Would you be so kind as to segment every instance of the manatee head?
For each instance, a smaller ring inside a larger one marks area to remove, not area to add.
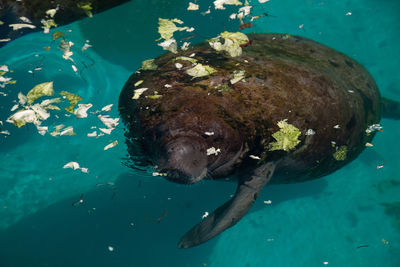
[[[239,160],[239,157],[242,153],[242,141],[238,132],[236,131],[217,116],[210,113],[198,112],[189,108],[185,108],[167,116],[163,116],[162,122],[156,126],[147,128],[149,125],[141,125],[148,129],[143,136],[146,149],[157,169],[161,173],[166,174],[166,179],[177,183],[188,184],[193,184],[205,178],[212,178],[224,176],[232,172]],[[187,99],[186,105],[190,106],[190,100]]]

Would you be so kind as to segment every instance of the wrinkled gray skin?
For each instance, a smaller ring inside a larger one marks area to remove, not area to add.
[[[364,130],[370,125],[379,122],[382,108],[384,116],[400,119],[400,109],[397,102],[381,100],[376,83],[363,67],[345,55],[325,46],[304,38],[296,36],[286,39],[284,34],[251,34],[252,44],[244,48],[242,56],[233,58],[223,53],[217,53],[206,44],[200,44],[176,55],[168,53],[156,58],[157,70],[141,70],[130,77],[122,90],[119,101],[120,114],[128,128],[127,136],[128,150],[133,160],[138,162],[141,154],[143,159],[150,158],[159,171],[167,174],[166,179],[177,183],[192,184],[204,179],[238,178],[238,186],[234,197],[220,207],[185,234],[177,245],[181,248],[187,248],[201,244],[237,223],[247,212],[263,187],[268,183],[289,183],[315,179],[333,172],[356,158],[365,147],[365,143],[372,140],[373,134],[367,135]],[[300,143],[290,151],[271,151],[272,134],[279,130],[276,123],[285,118],[301,131]],[[181,70],[176,69],[174,59],[179,56],[189,56],[193,53],[199,62],[210,65],[218,71],[214,74],[194,79],[184,72],[193,65],[187,61],[179,61],[183,66]],[[231,83],[232,72],[244,68],[246,82]],[[142,80],[140,87],[148,88],[137,101],[132,99],[136,83]],[[336,160],[333,155],[339,146],[347,146],[347,154],[344,160]],[[207,149],[213,147],[222,151],[218,154],[207,155]],[[308,129],[314,129],[316,135],[305,135]],[[152,98],[156,90],[162,97]],[[260,160],[251,159],[250,155],[260,156]],[[332,147],[332,141],[336,142],[336,147]],[[213,135],[204,134],[211,131]],[[334,128],[339,124],[341,129]],[[165,87],[166,83],[173,87]]]

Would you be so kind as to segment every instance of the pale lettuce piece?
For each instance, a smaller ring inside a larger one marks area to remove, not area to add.
[[[107,127],[108,128],[112,128],[116,127],[119,123],[119,118],[111,118],[107,115],[98,115],[99,120],[104,123]]]
[[[0,65],[0,72],[9,72],[9,69],[7,65]]]
[[[35,104],[31,106],[31,109],[35,112],[38,119],[42,120],[46,120],[50,117],[50,113],[49,113],[43,108],[38,104]]]
[[[201,77],[203,77],[214,73],[217,72],[215,69],[207,65],[197,64],[196,66],[190,69],[186,70],[186,73],[191,76],[196,78]]]
[[[76,135],[72,126],[69,126],[65,128],[60,132],[60,136],[66,135],[69,136]]]
[[[111,111],[111,109],[113,105],[114,104],[110,104],[105,106],[100,110],[103,111],[107,111],[105,112]]]
[[[93,9],[90,2],[84,3],[83,1],[82,3],[78,3],[77,6],[78,8],[82,9],[89,18],[92,18],[93,16],[92,12],[90,11]]]
[[[241,7],[238,12],[238,18],[242,18],[250,14],[250,9],[251,11],[252,6],[243,6],[245,7]]]
[[[117,140],[113,141],[113,142],[109,144],[104,147],[104,150],[107,150],[116,146],[117,144],[118,146],[118,141]]]
[[[27,102],[27,97],[23,94],[20,92],[18,93],[19,105],[20,103],[23,107]]]
[[[158,25],[159,23],[158,31],[162,38],[166,40],[168,40],[172,38],[175,31],[182,31],[190,29],[187,27],[177,27],[175,23],[179,24],[183,24],[183,21],[180,20],[175,18],[170,20],[168,19],[159,18],[159,20]]]
[[[116,128],[106,128],[108,129],[103,128],[99,128],[100,131],[104,133],[110,135],[108,134],[112,134],[110,133]]]
[[[221,153],[221,149],[220,148],[216,149],[215,147],[210,147],[212,148],[208,148],[206,152],[207,154],[207,156],[214,155],[219,155],[217,154]]]
[[[63,101],[59,98],[52,98],[54,99],[49,99],[43,100],[40,104],[40,106],[44,108],[46,110],[59,110],[61,109],[57,106],[53,105],[53,103],[59,103]]]
[[[35,100],[43,96],[50,96],[54,95],[53,82],[51,81],[52,82],[47,82],[36,85],[35,87],[28,92],[27,97],[27,101],[28,105],[32,104]]]
[[[212,3],[214,3],[215,9],[223,9],[221,10],[225,9],[224,5],[234,5],[238,6],[239,5],[243,5],[240,1],[236,0],[216,0]]]
[[[92,133],[88,133],[87,136],[90,137],[96,137],[97,135],[97,131],[93,131]]]
[[[70,162],[66,164],[62,167],[65,168],[70,168],[74,170],[80,169],[80,167],[79,163],[75,162]]]
[[[245,71],[243,70],[239,70],[241,71],[234,71],[233,76],[234,77],[230,80],[231,84],[234,84],[238,82],[244,78],[245,76]]]
[[[140,69],[143,70],[155,70],[159,67],[154,63],[154,59],[149,59],[144,61],[143,60],[142,65]]]
[[[182,46],[181,49],[184,51],[188,50],[190,43],[191,42],[187,42],[185,41]]]
[[[27,123],[33,123],[37,124],[38,122],[37,117],[35,111],[34,111],[30,109],[26,110],[23,110],[19,111],[12,115],[7,119],[7,122],[9,122],[13,124],[19,128],[23,126]]]
[[[74,43],[70,41],[66,41],[63,39],[62,39],[58,48],[62,51],[63,51],[63,55],[62,57],[66,60],[70,60],[74,62],[72,58],[70,57],[73,55],[73,51],[72,53],[71,48],[74,44]]]
[[[9,24],[9,27],[12,27],[14,31],[25,28],[35,29],[36,27],[35,25],[29,24],[22,23],[18,24]]]
[[[230,32],[224,31],[226,32],[221,33],[219,37],[213,38],[208,41],[211,47],[215,49],[217,51],[225,51],[229,53],[231,57],[241,56],[242,52],[242,48],[239,46],[248,43],[249,41],[248,37],[244,34],[240,32]],[[220,42],[220,38],[223,38],[225,40],[223,44]]]
[[[164,49],[162,50],[167,50],[173,53],[177,53],[177,43],[175,39],[171,38],[172,39],[169,39],[165,41],[158,44],[160,46]]]
[[[199,5],[191,2],[189,2],[189,6],[188,6],[187,10],[192,11],[198,10],[199,9]]]
[[[46,35],[47,34],[50,32],[50,28],[52,27],[56,27],[58,26],[53,19],[46,19],[48,20],[42,19],[41,22],[43,26],[41,27],[45,30],[43,31]]]
[[[147,88],[141,88],[134,90],[134,96],[131,98],[135,100],[139,99],[140,96],[147,90],[149,89]]]
[[[25,23],[32,24],[32,22],[29,18],[22,16],[18,18],[20,19],[20,20]]]
[[[300,142],[298,138],[301,134],[300,130],[294,126],[290,124],[285,121],[279,121],[277,126],[281,129],[273,134],[272,133],[272,137],[277,141],[271,143],[272,147],[269,149],[270,151],[281,150],[288,151],[296,147]]]
[[[49,17],[54,18],[55,15],[58,10],[58,8],[54,9],[50,9],[46,11],[46,15],[51,16]]]
[[[78,119],[83,118],[87,118],[88,115],[87,112],[93,105],[89,103],[90,104],[78,104],[78,108],[74,110],[74,113],[75,115]]]
[[[43,135],[47,134],[45,133],[48,132],[48,126],[44,126],[36,125],[37,129],[39,134]]]
[[[17,108],[18,110],[19,104],[16,104],[9,110],[11,111],[15,111]]]
[[[60,130],[66,126],[62,124],[58,125],[55,126],[53,131],[49,133],[51,134],[49,135],[56,136],[60,134]]]

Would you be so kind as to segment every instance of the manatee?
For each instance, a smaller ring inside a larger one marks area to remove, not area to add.
[[[86,12],[85,9],[93,14],[101,12],[129,1],[130,0],[93,0],[89,1],[67,0],[29,0],[25,1],[7,0],[0,0],[0,21],[6,23],[0,29],[0,39],[8,39],[13,40],[28,33],[42,30],[42,20],[53,19],[57,25],[61,26],[86,17],[90,14]],[[11,24],[26,23],[20,19],[22,17],[28,18],[36,28],[33,29],[25,28],[15,31],[8,25]],[[53,17],[45,12],[52,9],[57,9],[57,11]],[[0,42],[0,47],[7,43]],[[77,5],[82,4],[81,8]]]
[[[322,177],[331,173],[352,161],[363,151],[367,142],[371,142],[383,113],[394,119],[400,119],[399,103],[381,98],[376,84],[370,74],[358,63],[344,54],[309,39],[281,34],[249,34],[250,40],[240,56],[232,57],[224,52],[217,52],[206,43],[201,43],[177,54],[167,53],[155,58],[151,68],[140,69],[131,76],[123,88],[119,100],[120,114],[127,127],[126,139],[133,168],[152,165],[170,181],[185,184],[192,184],[204,179],[221,179],[236,180],[238,185],[234,196],[186,233],[179,242],[179,248],[187,248],[201,244],[237,223],[247,212],[266,183],[280,184],[300,182]],[[209,75],[194,77],[188,74],[197,63],[214,69]]]

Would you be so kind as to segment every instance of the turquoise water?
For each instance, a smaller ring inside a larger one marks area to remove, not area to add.
[[[195,27],[198,35],[192,42],[212,37],[225,30],[235,31],[238,26],[227,18],[235,8],[224,11],[211,10],[211,14],[203,16],[196,12],[185,11],[188,1],[132,1],[124,5],[57,29],[65,33],[68,40],[74,42],[73,50],[78,74],[73,71],[70,61],[64,60],[57,41],[52,41],[51,36],[40,33],[27,35],[0,48],[0,65],[5,64],[14,72],[6,75],[18,81],[1,89],[7,96],[0,95],[0,121],[4,122],[2,129],[10,132],[10,136],[0,135],[0,266],[234,266],[400,266],[400,215],[398,210],[389,215],[382,204],[400,202],[400,184],[399,169],[400,161],[399,122],[385,119],[381,121],[385,131],[377,133],[371,148],[367,148],[355,161],[329,176],[301,184],[268,186],[261,193],[258,200],[247,215],[235,226],[203,245],[187,250],[177,250],[176,244],[182,234],[200,220],[205,211],[211,211],[225,201],[235,191],[235,184],[209,181],[192,186],[177,185],[128,168],[122,164],[126,155],[123,126],[119,125],[111,134],[96,138],[86,136],[93,126],[104,127],[94,113],[83,119],[65,116],[65,112],[53,113],[60,115],[46,121],[46,125],[64,124],[75,128],[76,136],[41,136],[31,124],[19,129],[6,122],[19,91],[26,93],[37,83],[53,81],[56,93],[64,90],[80,95],[83,99],[81,103],[93,103],[90,111],[94,112],[109,104],[114,104],[110,112],[101,112],[113,118],[118,117],[117,102],[120,90],[127,79],[140,65],[143,60],[155,57],[163,52],[154,40],[158,38],[156,18],[180,18],[188,25]],[[371,72],[384,96],[400,101],[400,45],[400,2],[371,0],[355,1],[316,1],[272,0],[263,5],[254,7],[253,14],[267,12],[272,15],[258,19],[251,31],[264,32],[285,32],[304,36],[323,43],[347,54],[362,64]],[[64,164],[74,161],[89,169],[89,173],[63,168]],[[120,145],[106,151],[102,148],[117,139]],[[201,11],[205,11],[212,1],[198,1]],[[87,39],[94,46],[83,52],[79,51]],[[82,197],[83,203],[71,205]],[[42,67],[33,74],[27,71]],[[47,46],[52,46],[49,51],[43,50]]]

